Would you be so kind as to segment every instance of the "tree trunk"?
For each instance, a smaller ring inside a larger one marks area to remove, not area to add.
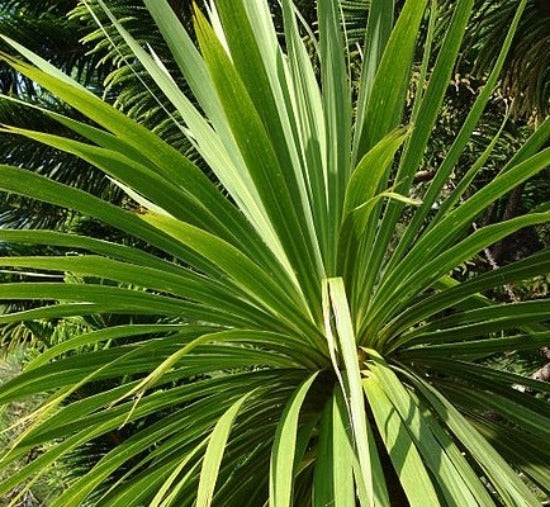
[[[533,379],[542,381],[546,382],[550,382],[550,347],[544,347],[540,350],[543,355],[549,362],[534,373],[532,376]]]

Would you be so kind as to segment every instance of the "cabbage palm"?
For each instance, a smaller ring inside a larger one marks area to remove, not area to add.
[[[487,186],[461,199],[491,153],[492,143],[449,194],[445,187],[489,100],[526,2],[522,0],[489,78],[422,199],[409,196],[457,58],[474,0],[458,0],[426,91],[419,92],[405,121],[404,115],[418,30],[426,11],[426,0],[407,0],[395,22],[386,1],[373,0],[366,34],[361,82],[357,100],[351,86],[339,2],[319,2],[315,65],[300,35],[303,27],[290,0],[283,0],[284,40],[278,36],[266,1],[218,0],[210,5],[209,20],[197,9],[194,19],[198,50],[165,0],[144,0],[169,46],[194,100],[182,92],[155,53],[141,48],[112,15],[110,20],[181,118],[180,128],[213,173],[210,178],[179,151],[19,44],[7,40],[30,64],[5,55],[11,66],[90,119],[93,126],[44,109],[43,113],[78,134],[83,141],[15,127],[7,130],[80,158],[100,169],[137,204],[130,210],[21,168],[0,166],[0,188],[93,217],[153,247],[148,250],[63,232],[0,230],[3,242],[48,245],[67,250],[64,256],[2,257],[3,268],[64,273],[66,282],[0,284],[2,300],[42,300],[46,306],[0,316],[0,323],[89,315],[131,315],[125,323],[77,336],[53,346],[32,361],[21,375],[0,387],[0,402],[5,403],[37,393],[50,394],[2,458],[4,464],[38,447],[43,453],[0,485],[0,493],[22,484],[21,492],[62,456],[120,427],[133,429],[57,499],[55,505],[289,505],[387,505],[406,501],[413,505],[538,505],[533,489],[550,492],[549,457],[550,410],[543,398],[516,390],[550,393],[549,384],[489,368],[482,359],[503,351],[533,349],[547,343],[550,300],[495,305],[486,296],[493,288],[549,272],[549,250],[459,283],[452,271],[487,247],[520,229],[550,221],[548,208],[479,229],[471,225],[488,206],[550,164],[550,149],[541,149],[550,136],[550,120],[546,120]],[[437,9],[430,10],[430,35],[437,21]],[[86,385],[96,386],[88,397],[81,393]]]

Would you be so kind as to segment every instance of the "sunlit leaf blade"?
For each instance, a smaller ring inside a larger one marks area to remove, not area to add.
[[[240,409],[247,399],[248,395],[245,396],[232,405],[218,421],[210,436],[208,445],[204,456],[201,470],[197,495],[197,506],[206,507],[212,504],[217,477],[225,446],[227,442],[231,428]]]
[[[416,506],[424,505],[427,500],[432,505],[440,505],[437,496],[422,462],[421,458],[413,443],[409,434],[402,431],[403,422],[396,413],[393,405],[390,400],[379,386],[376,381],[371,379],[363,381],[363,386],[366,392],[376,420],[378,428],[381,434],[399,479],[402,484],[411,505]]]
[[[345,381],[346,385],[342,386],[351,422],[355,446],[360,466],[361,476],[357,479],[363,482],[362,486],[369,496],[368,503],[374,505],[374,490],[372,472],[371,453],[376,452],[370,448],[368,436],[367,422],[365,410],[365,401],[361,386],[361,375],[357,359],[357,349],[353,327],[345,290],[342,279],[337,278],[326,280],[326,298],[332,309],[338,341],[338,346],[341,356],[341,360],[345,368],[346,376]],[[329,328],[326,333],[331,333]]]
[[[291,504],[295,470],[296,434],[298,426],[300,411],[305,398],[317,376],[318,375],[314,374],[304,382],[294,394],[292,398],[287,404],[277,428],[273,445],[273,449],[270,470],[270,504],[274,507],[285,507]]]
[[[425,0],[407,0],[403,8],[387,43],[373,82],[365,114],[365,123],[361,131],[361,136],[358,146],[357,157],[360,158],[388,133],[396,127],[400,122],[404,107],[405,94],[410,77],[411,65],[418,30],[426,4]]]
[[[344,507],[353,507],[355,503],[355,498],[352,468],[352,456],[353,452],[348,433],[344,424],[345,418],[342,418],[342,414],[346,415],[347,413],[342,397],[335,393],[331,399],[326,404],[320,429],[320,437],[318,447],[318,457],[315,468],[313,491],[313,506],[318,507],[324,506],[333,502]]]
[[[319,289],[313,282],[313,277],[323,270],[322,264],[307,232],[307,228],[303,222],[304,215],[292,205],[289,186],[283,175],[272,144],[251,99],[227,54],[215,36],[210,26],[198,11],[196,11],[197,34],[210,75],[215,85],[230,126],[252,179],[289,258],[294,265],[305,293],[313,301],[320,300]],[[298,254],[304,251],[313,262],[306,263],[304,258]]]
[[[366,363],[369,374],[368,380],[363,383],[365,390],[369,393],[369,381],[377,382],[403,421],[408,420],[407,428],[411,439],[411,445],[415,447],[425,464],[427,470],[431,470],[434,483],[438,484],[445,499],[448,503],[467,504],[474,503],[475,500],[467,484],[463,481],[459,472],[448,455],[446,448],[442,447],[437,438],[437,429],[434,433],[425,415],[417,405],[412,395],[405,387],[389,366],[377,352],[366,348],[369,359]],[[426,476],[424,482],[431,484]],[[429,495],[423,494],[421,498]]]
[[[393,22],[395,2],[389,3],[383,0],[372,0],[370,6],[364,46],[364,53],[362,63],[358,102],[357,105],[357,116],[354,134],[353,157],[353,162],[357,163],[358,152],[363,133],[365,126],[365,116],[376,74],[381,59],[391,34]]]
[[[477,98],[442,165],[438,170],[424,197],[424,206],[418,211],[408,227],[402,239],[395,261],[399,260],[401,256],[411,244],[414,237],[418,232],[431,208],[444,186],[467,143],[486,106],[493,88],[496,83],[507,55],[527,1],[523,0],[518,7],[499,55],[485,86]]]
[[[419,103],[417,116],[423,118],[415,126],[407,144],[396,175],[396,191],[400,193],[408,193],[418,166],[421,162],[428,141],[436,122],[438,112],[445,96],[448,82],[451,76],[474,2],[470,0],[462,0],[457,3],[451,20],[431,75],[426,92]],[[390,203],[387,212],[384,216],[384,222],[380,236],[377,240],[377,246],[380,252],[384,251],[388,244],[389,238],[388,232],[392,231],[403,207],[398,203]],[[391,262],[399,259],[402,251],[407,243],[399,244]],[[381,258],[377,251],[376,262],[380,262]]]
[[[515,473],[508,464],[467,421],[450,402],[423,380],[415,376],[410,378],[420,390],[422,394],[450,429],[484,470],[493,485],[505,502],[512,505],[525,503],[534,506],[537,502],[533,494]]]

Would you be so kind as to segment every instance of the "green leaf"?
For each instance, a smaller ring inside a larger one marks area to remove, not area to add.
[[[415,268],[414,272],[408,270],[408,275],[403,276],[403,272],[399,269],[394,272],[380,288],[372,307],[379,309],[378,315],[370,318],[375,322],[370,325],[374,327],[397,308],[401,306],[399,300],[392,304],[390,300],[395,297],[395,289],[400,288],[400,296],[404,300],[421,290],[429,287],[453,268],[470,259],[477,253],[518,230],[529,226],[548,222],[550,218],[550,213],[526,214],[501,223],[490,225],[478,230],[462,241],[437,256],[437,244],[432,243],[429,250],[420,251],[416,249],[421,242],[419,242],[409,255],[409,261]],[[450,231],[447,229],[438,231],[440,235],[452,235],[456,228]],[[430,261],[424,257],[430,252]],[[445,226],[455,226],[452,221]],[[485,191],[486,187],[478,193]],[[432,230],[438,230],[439,226]],[[466,203],[459,210],[468,204]],[[403,278],[398,278],[399,274]]]
[[[17,70],[44,87],[103,127],[119,137],[147,158],[154,167],[161,171],[167,180],[172,181],[186,190],[189,195],[197,199],[220,217],[224,216],[232,222],[239,217],[226,200],[202,172],[174,148],[165,143],[151,131],[135,122],[119,111],[107,104],[64,74],[52,70],[52,66],[41,58],[10,39],[3,37],[2,38],[33,63],[38,69],[8,57],[4,57],[7,62]]]
[[[230,432],[238,413],[250,394],[246,394],[231,406],[218,421],[209,438],[209,442],[203,459],[203,463],[200,474],[196,505],[199,507],[209,507],[212,503],[213,496],[219,469]]]
[[[521,260],[477,276],[460,284],[454,284],[425,298],[420,302],[413,305],[386,326],[388,335],[397,334],[428,317],[465,300],[475,294],[499,286],[524,280],[547,273],[550,268],[550,251],[546,249]]]
[[[257,265],[243,253],[225,242],[220,238],[193,226],[165,216],[150,213],[141,216],[144,220],[173,237],[213,263],[226,273],[237,286],[267,310],[283,318],[294,328],[298,322],[303,323],[315,333],[309,340],[318,340],[317,333],[310,322],[311,318],[302,296],[291,290],[284,291]],[[289,289],[288,285],[284,288]]]
[[[399,128],[389,133],[365,154],[354,170],[347,184],[344,209],[347,214],[353,209],[359,207],[377,194],[383,177],[386,173],[398,150],[410,134],[411,128]]]
[[[139,265],[152,267],[164,271],[168,271],[177,273],[181,273],[181,267],[139,249],[94,238],[73,234],[69,234],[61,232],[44,230],[27,230],[23,231],[14,229],[0,229],[0,241],[14,243],[37,245],[38,244],[47,244],[52,246],[83,250],[125,261]]]
[[[535,300],[511,304],[497,305],[487,308],[482,308],[463,312],[436,320],[427,325],[405,334],[404,341],[409,342],[433,342],[437,343],[459,341],[471,337],[483,336],[489,333],[506,329],[516,329],[523,325],[545,321],[550,308],[550,300]]]
[[[341,278],[333,278],[326,281],[324,292],[325,305],[330,305],[334,319],[338,340],[338,344],[342,363],[345,368],[346,384],[342,388],[351,421],[352,432],[354,439],[354,444],[360,466],[360,475],[357,479],[361,482],[368,496],[368,505],[374,505],[374,492],[371,457],[375,450],[370,448],[368,436],[368,425],[366,414],[365,400],[361,386],[361,375],[358,362],[358,353],[353,326],[343,282]],[[330,319],[326,331],[328,335],[332,335]]]
[[[311,386],[317,377],[317,372],[308,378],[295,392],[286,406],[277,428],[273,445],[273,450],[271,455],[270,476],[270,490],[269,501],[271,507],[287,507],[291,505],[295,471],[296,436],[299,420],[299,414],[305,398]]]
[[[217,100],[210,100],[209,110],[213,108],[213,117],[216,121],[215,126],[224,136],[220,136],[212,127],[177,86],[160,61],[149,56],[120,24],[102,1],[99,2],[115,27],[136,56],[185,121],[187,128],[180,127],[194,145],[235,200],[271,250],[266,252],[263,243],[242,241],[247,236],[228,239],[233,243],[242,245],[244,249],[251,249],[274,269],[281,269],[268,254],[275,253],[281,263],[293,277],[292,270],[289,270],[288,262],[281,250],[281,246],[274,236],[274,232],[268,221],[256,190],[248,177],[237,148],[232,141],[231,133],[224,120],[221,106],[215,107]],[[221,234],[227,239],[227,234]],[[195,222],[189,219],[185,221]]]
[[[327,262],[325,269],[332,269],[330,258],[333,240],[330,236],[328,191],[328,169],[326,155],[327,136],[323,107],[323,98],[309,53],[300,33],[295,6],[291,0],[282,0],[282,9],[287,56],[277,54],[272,63],[276,68],[285,102],[294,141],[301,159],[301,170],[306,183],[318,242]],[[264,7],[263,18],[272,16]],[[311,35],[311,42],[315,45],[316,39]],[[273,52],[273,49],[265,48],[267,53]],[[269,25],[274,26],[270,19]]]
[[[523,385],[527,387],[543,393],[550,393],[550,385],[545,382],[521,375],[499,370],[485,366],[463,361],[435,359],[431,359],[429,363],[434,368],[443,372],[447,371],[452,373],[453,375],[467,380],[473,378],[479,379],[481,381],[488,381],[495,385],[510,387],[514,385]]]
[[[532,400],[520,393],[509,393],[504,390],[502,395],[497,392],[474,391],[468,386],[461,386],[448,382],[440,383],[441,388],[455,404],[463,407],[471,413],[485,415],[488,410],[510,424],[543,441],[548,438],[549,429],[547,423],[550,413],[547,403],[536,400]],[[537,404],[531,408],[529,401],[533,401]]]
[[[498,493],[508,505],[537,505],[536,498],[508,464],[458,411],[448,400],[426,382],[417,376],[418,375],[407,375],[446,425],[482,468]]]
[[[106,329],[102,329],[82,334],[60,343],[48,349],[27,364],[25,371],[29,371],[39,366],[46,364],[52,359],[68,351],[77,350],[81,347],[88,345],[94,345],[101,342],[105,342],[124,338],[162,333],[171,333],[183,330],[184,326],[180,325],[157,324],[153,325],[143,324],[131,324],[111,327]]]
[[[338,138],[338,142],[327,142],[326,150],[327,164],[327,197],[329,205],[329,247],[327,255],[326,264],[330,266],[328,275],[332,276],[336,271],[336,251],[338,244],[338,231],[342,218],[345,195],[348,187],[347,183],[351,169],[351,159],[350,154],[352,117],[351,88],[344,44],[344,38],[341,27],[342,22],[339,2],[318,2],[317,6],[319,25],[319,54],[321,66],[322,96],[327,141]]]
[[[359,145],[362,138],[365,121],[366,110],[370,97],[379,65],[392,31],[395,6],[394,0],[390,3],[384,0],[372,0],[370,6],[365,36],[364,51],[362,62],[359,90],[359,95],[357,104],[356,121],[354,134],[353,155],[353,163],[357,162]]]
[[[408,193],[425,151],[429,139],[437,119],[437,114],[445,96],[450,78],[455,67],[463,36],[467,28],[467,23],[474,4],[473,0],[461,0],[456,3],[451,20],[431,75],[427,90],[420,103],[417,115],[421,120],[416,125],[407,144],[396,175],[396,193]],[[387,247],[391,238],[390,234],[397,222],[402,208],[398,203],[390,203],[384,218],[381,235],[377,240],[377,252],[375,266],[379,267],[382,260],[381,254]],[[407,243],[400,241],[390,261],[390,267],[400,259]]]
[[[540,333],[526,334],[507,337],[464,341],[442,344],[431,344],[428,346],[419,346],[407,347],[399,352],[400,357],[413,359],[420,358],[481,357],[497,353],[517,351],[531,351],[544,346],[550,339],[550,332],[542,332]]]
[[[394,257],[394,263],[398,262],[410,247],[414,239],[444,186],[467,144],[490,98],[499,77],[513,40],[520,20],[528,0],[522,0],[518,7],[494,66],[485,85],[476,99],[453,144],[442,164],[438,169],[427,191],[423,197],[423,205],[414,216],[403,236]],[[460,40],[456,39],[451,43],[460,45]],[[447,87],[448,80],[438,86]],[[528,154],[533,155],[534,151]]]
[[[142,165],[120,153],[62,137],[35,131],[10,127],[5,132],[21,135],[60,150],[77,156],[103,171],[108,175],[130,187],[135,192],[149,199],[169,213],[179,218],[208,228],[213,227],[211,220],[203,219],[207,210],[186,198],[185,194],[151,168]],[[215,232],[225,237],[224,226]]]
[[[433,481],[439,485],[446,500],[449,504],[467,505],[475,502],[468,486],[462,479],[448,455],[445,448],[441,446],[424,415],[416,404],[409,390],[405,388],[400,380],[376,351],[369,349],[365,349],[369,359],[366,363],[368,369],[369,379],[364,382],[365,390],[369,390],[368,382],[372,379],[379,384],[386,396],[400,416],[411,438],[411,443],[417,450],[427,470],[432,472]],[[426,484],[431,485],[430,481],[427,476],[422,479]],[[411,494],[416,494],[414,486]],[[421,495],[420,499],[427,495]],[[406,493],[410,494],[407,488]]]
[[[363,385],[375,418],[378,428],[397,474],[406,494],[411,506],[425,506],[427,501],[431,505],[438,506],[440,503],[416,448],[407,431],[403,431],[403,421],[399,416],[394,406],[376,381],[372,379],[363,380]]]
[[[405,98],[411,72],[411,67],[418,31],[427,0],[407,0],[392,31],[387,43],[374,80],[365,112],[365,123],[361,130],[356,157],[360,159],[387,134],[399,125],[404,108]],[[368,86],[368,81],[363,84]]]
[[[29,197],[58,206],[65,207],[98,219],[132,236],[137,237],[166,252],[180,258],[191,260],[202,268],[207,268],[190,251],[168,236],[147,224],[136,215],[104,201],[85,192],[56,182],[23,169],[0,165],[0,189],[6,191]]]
[[[550,491],[550,480],[547,473],[547,468],[546,464],[549,456],[545,449],[541,449],[540,440],[531,438],[520,430],[514,430],[502,425],[486,421],[481,422],[473,421],[474,425],[502,455],[507,457],[512,462],[517,462],[520,469],[528,476],[548,494]]]
[[[269,324],[269,317],[250,304],[243,301],[240,292],[227,287],[223,283],[210,280],[188,269],[180,268],[178,274],[163,270],[136,265],[96,256],[81,255],[66,257],[16,257],[0,258],[0,266],[35,268],[75,273],[106,279],[114,280],[148,289],[159,291],[207,305],[217,309],[227,316],[232,313],[235,317],[235,326],[240,327],[255,327],[257,323],[262,322],[262,326],[276,330],[280,328],[280,321],[278,320]]]
[[[320,302],[319,286],[316,282],[324,270],[318,251],[315,247],[317,241],[308,234],[308,228],[303,220],[304,214],[294,207],[290,195],[290,189],[279,164],[272,144],[248,93],[232,62],[201,13],[197,9],[195,18],[200,46],[212,80],[215,86],[229,125],[238,145],[250,176],[257,190],[286,253],[297,274],[301,287],[314,310],[316,300]]]
[[[353,450],[345,424],[347,413],[345,405],[340,393],[336,391],[326,404],[321,423],[318,448],[314,474],[313,495],[313,507],[323,507],[332,503],[346,507],[354,507],[356,503],[353,480]]]
[[[442,204],[438,210],[436,215],[433,219],[432,224],[437,222],[439,218],[444,216],[459,200],[471,184],[476,176],[483,168],[497,144],[506,125],[510,117],[510,112],[508,109],[499,129],[483,152],[472,166],[464,175],[453,190],[451,194]]]

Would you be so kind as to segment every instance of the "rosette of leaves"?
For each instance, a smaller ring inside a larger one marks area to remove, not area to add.
[[[419,90],[403,125],[414,55],[420,43],[426,53],[420,73],[426,74],[437,13],[425,0],[407,0],[395,20],[387,2],[373,0],[365,38],[359,94],[352,92],[339,2],[319,2],[314,67],[302,37],[304,28],[291,0],[282,0],[284,38],[279,38],[266,1],[220,0],[210,3],[207,16],[194,12],[198,49],[166,1],[144,0],[189,87],[184,94],[153,49],[139,46],[101,1],[100,6],[181,119],[178,127],[209,167],[209,177],[179,151],[16,42],[9,41],[27,62],[4,56],[13,67],[89,119],[87,124],[47,110],[43,113],[78,134],[83,141],[16,127],[8,130],[85,160],[115,182],[137,205],[133,212],[19,167],[0,166],[0,188],[90,216],[150,245],[151,250],[54,230],[0,230],[3,242],[49,245],[74,252],[66,256],[4,256],[0,262],[6,268],[64,273],[71,282],[0,284],[1,299],[44,301],[44,306],[0,316],[1,323],[87,315],[128,315],[124,323],[74,336],[46,350],[0,390],[2,404],[41,392],[48,397],[29,419],[27,429],[3,453],[4,464],[45,445],[43,453],[0,484],[0,493],[22,484],[21,492],[63,456],[121,427],[134,427],[54,501],[56,505],[288,505],[538,505],[534,490],[548,493],[550,411],[544,399],[528,393],[549,393],[549,384],[491,368],[479,359],[508,350],[532,350],[548,342],[549,299],[496,305],[483,294],[494,288],[549,272],[549,250],[461,282],[450,277],[454,269],[495,243],[523,228],[548,222],[550,213],[546,208],[477,229],[471,225],[493,203],[549,165],[550,120],[545,121],[487,185],[470,193],[470,184],[491,155],[496,137],[449,192],[445,187],[491,96],[526,2],[521,2],[490,74],[442,163],[418,200],[409,197],[443,101],[473,6],[473,0],[457,1],[425,90]],[[430,18],[426,44],[416,39],[425,15]]]

